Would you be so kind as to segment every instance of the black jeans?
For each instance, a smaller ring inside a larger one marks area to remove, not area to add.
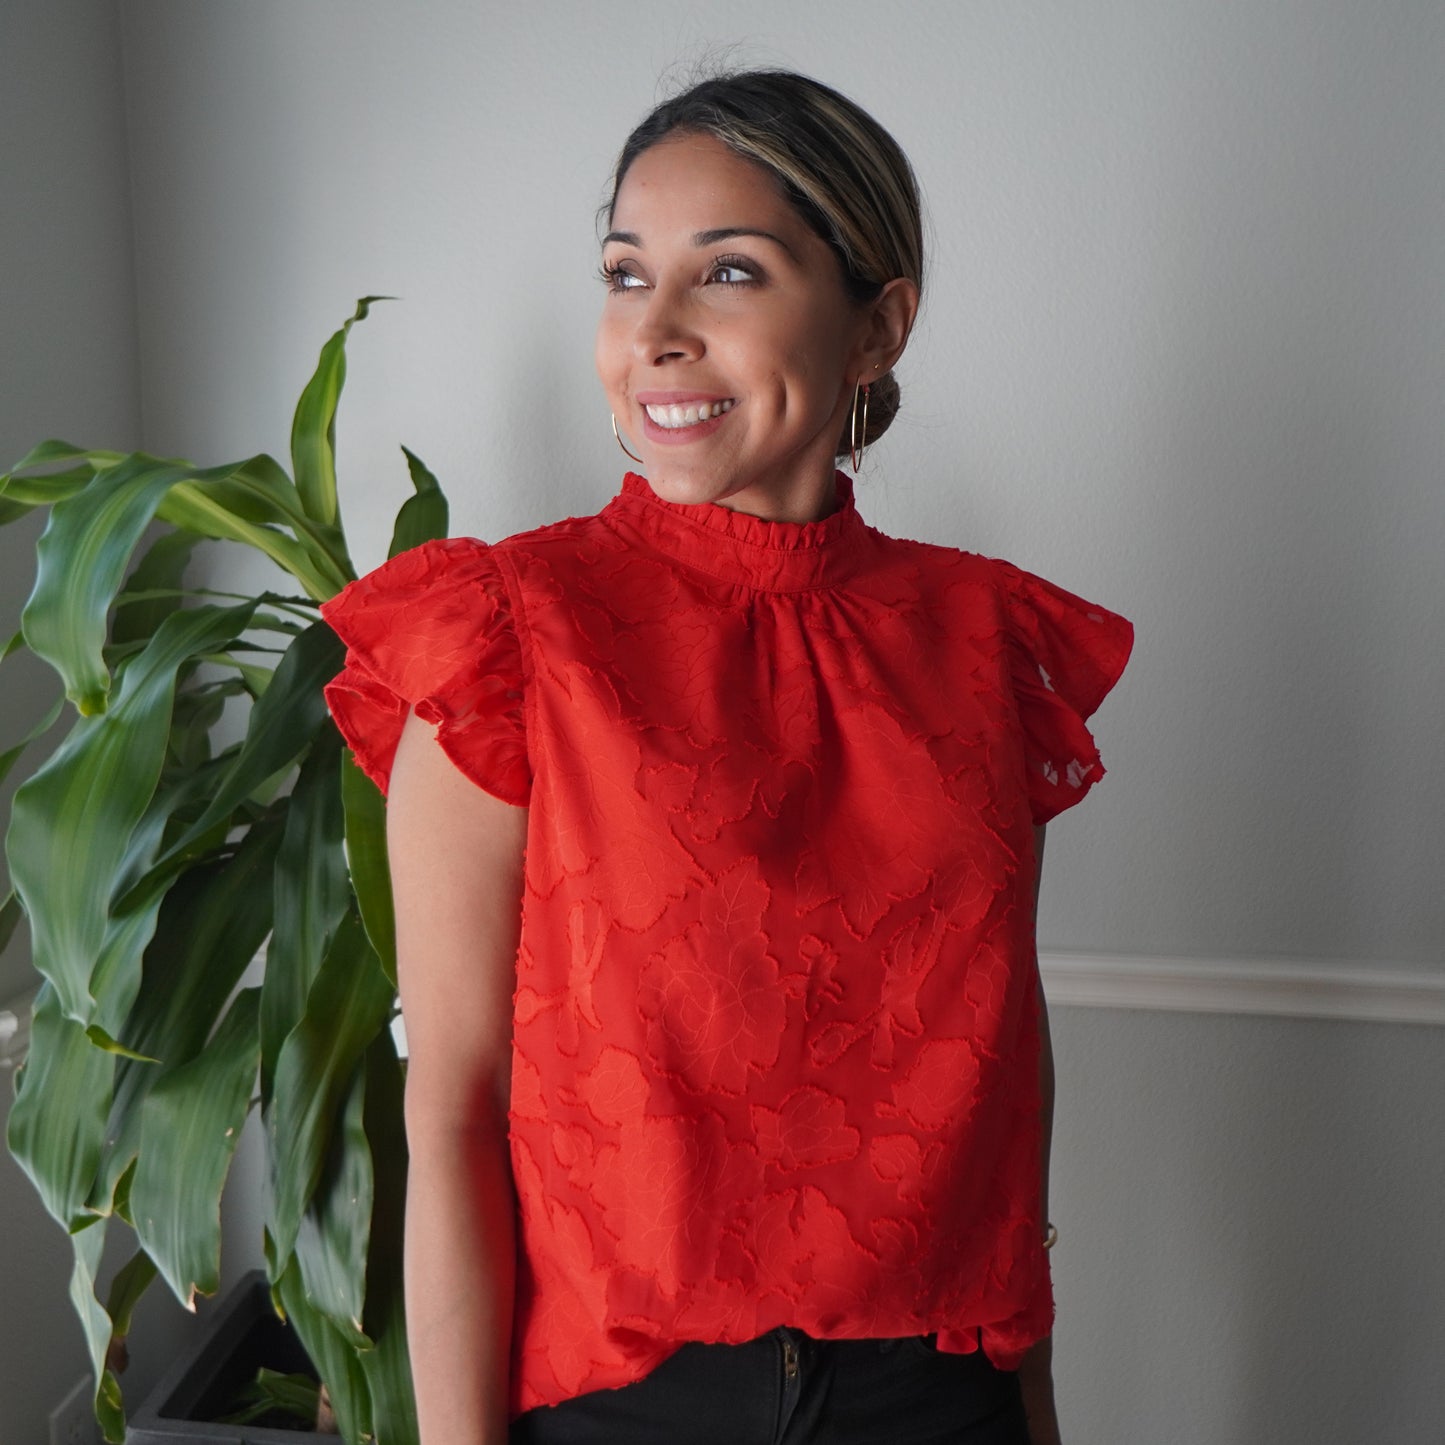
[[[530,1410],[512,1423],[509,1445],[813,1445],[1028,1445],[1028,1435],[1016,1374],[994,1368],[981,1350],[967,1356],[938,1352],[931,1337],[879,1340],[816,1340],[795,1329],[779,1328],[743,1345],[687,1343],[642,1380],[616,1390],[596,1390],[555,1406]]]

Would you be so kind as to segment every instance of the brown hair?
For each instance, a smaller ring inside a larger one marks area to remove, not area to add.
[[[637,156],[676,132],[710,135],[772,175],[806,224],[830,246],[839,261],[845,291],[855,303],[873,300],[887,282],[901,276],[923,286],[923,240],[919,192],[912,168],[894,138],[864,110],[832,88],[790,71],[758,70],[710,78],[656,107],[630,134],[618,158],[606,212],[610,223],[622,182]],[[871,384],[865,442],[870,444],[888,428],[900,406],[900,388],[891,371]],[[847,455],[851,440],[846,428],[835,455]]]

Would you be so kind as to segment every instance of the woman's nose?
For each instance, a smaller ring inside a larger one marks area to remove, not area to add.
[[[659,287],[649,298],[644,313],[639,319],[633,338],[634,354],[641,363],[656,365],[671,360],[694,360],[701,356],[705,348],[684,296],[671,289]]]

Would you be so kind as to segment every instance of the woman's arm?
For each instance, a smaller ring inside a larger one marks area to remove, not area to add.
[[[1060,1438],[1053,1393],[1051,1337],[1046,1337],[1034,1345],[1024,1357],[1019,1374],[1032,1445],[1059,1445]],[[1039,1075],[1041,1126],[1041,1196],[1040,1219],[1045,1224],[1049,1218],[1049,1173],[1055,1087],[1054,1064],[1047,1008],[1040,979],[1036,981],[1038,1002],[1040,1042]],[[1035,923],[1037,914],[1045,836],[1045,828],[1041,826],[1034,829],[1034,849],[1038,872],[1035,885]]]
[[[401,737],[392,772],[388,810],[388,840],[396,905],[399,983],[408,1044],[406,1119],[410,1164],[406,1217],[405,1282],[410,1349],[423,1445],[505,1445],[515,1260],[515,1209],[507,1130],[511,1062],[512,1008],[527,811],[500,802],[463,777],[438,746],[432,728],[412,715]]]

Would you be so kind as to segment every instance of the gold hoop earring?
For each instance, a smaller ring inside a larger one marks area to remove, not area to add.
[[[644,465],[643,460],[635,454],[630,451],[622,440],[614,413],[611,417],[613,435],[624,454],[640,465]]]
[[[868,408],[870,387],[865,383],[857,383],[855,390],[850,422],[850,459],[853,471],[856,475],[860,468],[863,451],[867,443]],[[860,396],[862,403],[862,417],[861,428],[859,422],[859,404]]]

